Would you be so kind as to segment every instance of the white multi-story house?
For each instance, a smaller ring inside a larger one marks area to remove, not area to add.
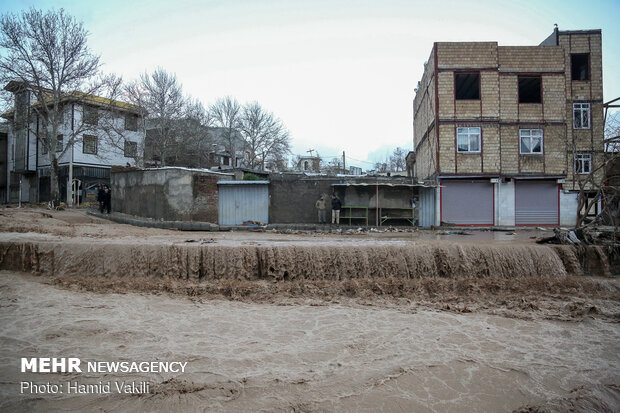
[[[56,148],[58,160],[59,183],[61,200],[67,200],[67,191],[70,174],[73,178],[75,188],[80,187],[79,195],[85,195],[87,190],[100,183],[108,183],[110,168],[116,165],[123,166],[134,165],[140,161],[145,136],[142,118],[144,112],[138,107],[127,103],[84,94],[71,93],[61,99],[61,122],[58,131]],[[50,197],[50,159],[47,146],[38,138],[42,123],[33,106],[38,104],[33,92],[18,82],[9,82],[4,89],[14,94],[14,108],[1,115],[8,120],[6,175],[6,198],[3,202],[47,202]]]

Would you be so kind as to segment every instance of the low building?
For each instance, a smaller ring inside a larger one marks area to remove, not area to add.
[[[435,42],[416,92],[414,103],[414,136],[415,160],[408,156],[415,180],[440,184],[434,193],[435,224],[474,225],[575,225],[580,181],[601,163],[604,155],[602,107],[603,103],[601,30],[561,31],[557,29],[538,46],[498,46],[497,42]]]

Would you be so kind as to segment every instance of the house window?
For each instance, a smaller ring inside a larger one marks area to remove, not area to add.
[[[573,103],[573,129],[590,129],[590,103]]]
[[[518,97],[519,103],[542,103],[542,96],[541,89],[542,80],[540,76],[518,76]]]
[[[97,154],[98,144],[98,140],[96,136],[90,135],[83,135],[82,149],[84,154]]]
[[[575,174],[587,174],[591,173],[592,169],[592,153],[575,153]]]
[[[481,131],[480,127],[461,127],[457,129],[457,151],[461,153],[479,153],[480,151]]]
[[[125,114],[125,130],[133,131],[137,131],[138,127],[138,118],[136,115],[132,114]]]
[[[589,54],[571,54],[571,79],[578,81],[585,81],[590,80],[589,65]]]
[[[520,154],[543,154],[543,133],[542,129],[520,129]]]
[[[480,100],[480,75],[479,71],[474,73],[455,73],[455,100]]]
[[[58,135],[57,137],[56,152],[62,152],[64,147],[63,142],[63,135]]]
[[[42,140],[39,142],[41,147],[41,152],[43,155],[48,154],[48,148],[46,143]]]
[[[98,108],[92,106],[84,105],[83,108],[83,122],[86,124],[93,125],[97,125],[98,123]]]
[[[125,141],[124,144],[124,156],[133,158],[136,156],[137,152],[137,143],[135,142],[129,141]]]

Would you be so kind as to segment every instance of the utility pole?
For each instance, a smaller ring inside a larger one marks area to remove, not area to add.
[[[343,167],[343,174],[346,174],[346,169],[345,158],[346,160],[345,156],[345,152],[344,150],[342,155]]]

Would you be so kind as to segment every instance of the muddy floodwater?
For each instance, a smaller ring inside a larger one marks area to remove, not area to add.
[[[603,395],[612,399],[595,400],[597,404],[613,402],[618,393],[607,385],[620,382],[620,330],[617,323],[589,318],[578,323],[544,320],[522,320],[475,313],[466,314],[346,305],[277,305],[215,300],[201,302],[159,295],[99,294],[61,289],[44,283],[29,274],[0,273],[1,336],[0,385],[2,411],[273,411],[395,411],[408,412],[481,411],[502,412],[568,395],[574,387],[603,388]],[[187,361],[187,368],[184,374],[159,374],[55,375],[33,374],[26,377],[18,371],[17,359],[45,355],[79,356],[83,360],[112,361]],[[152,382],[152,395],[46,395],[18,394],[22,380],[37,382],[64,382],[74,380],[96,383],[100,380]]]
[[[545,232],[450,234],[439,235],[431,232],[350,234],[302,233],[194,233],[131,227],[93,218],[79,211],[1,210],[0,215],[0,350],[0,411],[247,412],[616,412],[620,405],[620,283],[604,267],[599,253],[587,277],[578,266],[583,257],[568,247],[537,246],[532,238]],[[75,357],[86,362],[186,362],[184,371],[92,371],[47,373],[20,372],[20,358]],[[225,267],[226,275],[205,261],[208,256]],[[131,384],[124,392],[114,388]],[[75,391],[79,384],[89,391]]]

